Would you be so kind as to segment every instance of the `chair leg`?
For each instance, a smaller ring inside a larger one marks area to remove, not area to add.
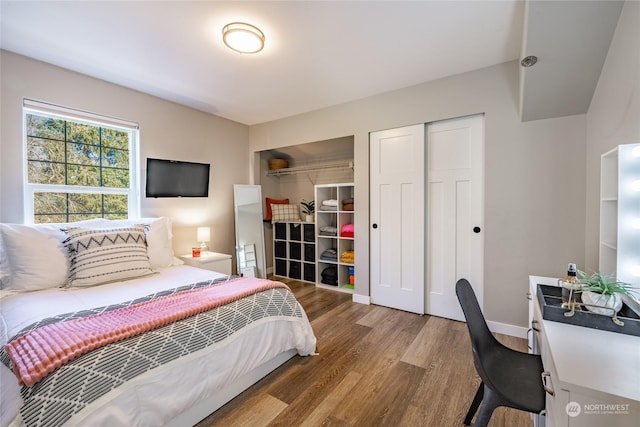
[[[469,426],[471,425],[471,422],[479,406],[483,399],[484,389],[484,385],[481,381],[479,386],[472,402],[470,406],[467,414],[464,420],[464,425]]]
[[[484,394],[484,398],[479,412],[476,420],[472,427],[486,427],[488,424],[494,410],[499,406],[503,405],[505,403],[490,389],[485,386]]]

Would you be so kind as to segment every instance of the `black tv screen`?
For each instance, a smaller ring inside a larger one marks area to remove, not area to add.
[[[209,183],[210,164],[187,162],[161,159],[147,158],[146,179],[146,197],[208,197]]]

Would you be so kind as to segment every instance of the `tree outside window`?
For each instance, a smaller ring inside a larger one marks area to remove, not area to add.
[[[132,151],[137,130],[107,126],[98,123],[86,122],[35,111],[25,110],[26,136],[27,183],[26,187],[27,211],[32,211],[34,223],[52,223],[69,222],[93,218],[128,219],[133,194],[135,200],[135,186],[132,181]]]

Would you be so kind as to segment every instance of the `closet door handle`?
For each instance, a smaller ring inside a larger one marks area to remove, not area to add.
[[[377,229],[378,227],[377,223],[374,223],[372,226],[373,229]]]
[[[476,234],[481,232],[481,228],[479,226],[475,226],[473,229],[473,232],[476,233]]]

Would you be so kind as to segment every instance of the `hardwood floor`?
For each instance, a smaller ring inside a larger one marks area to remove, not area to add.
[[[317,338],[317,356],[307,357],[296,356],[201,422],[196,426],[368,426],[460,426],[480,381],[473,366],[468,334],[464,323],[428,316],[422,316],[378,306],[351,303],[351,295],[317,288],[313,285],[295,281],[283,280],[289,285],[306,311]],[[497,408],[489,426],[532,426],[528,413],[507,408]],[[526,340],[498,335],[500,341],[515,349],[526,351]]]

